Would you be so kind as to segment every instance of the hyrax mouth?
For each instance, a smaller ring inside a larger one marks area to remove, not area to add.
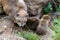
[[[22,27],[27,23],[21,23],[18,22],[16,23],[20,26],[18,27]]]

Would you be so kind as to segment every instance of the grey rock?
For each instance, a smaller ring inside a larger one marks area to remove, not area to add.
[[[7,30],[8,32],[11,31],[13,31],[8,29],[12,29],[13,26],[14,28],[14,23],[12,22],[8,16],[7,16],[0,18],[0,32]]]
[[[31,15],[37,16],[41,16],[43,14],[41,13],[43,6],[44,8],[44,4],[49,0],[24,0],[26,3],[28,10],[28,14]]]
[[[18,35],[7,34],[4,34],[0,35],[0,40],[27,40],[22,37],[16,36]]]

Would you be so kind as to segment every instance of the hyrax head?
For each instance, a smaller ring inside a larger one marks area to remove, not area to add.
[[[14,16],[15,18],[15,22],[21,27],[22,27],[26,24],[27,20],[27,15],[28,17],[27,11],[26,11],[22,9],[23,10],[21,10]]]
[[[49,24],[49,21],[45,20],[46,19],[41,19],[40,21],[40,25],[45,27],[46,26]]]
[[[43,17],[42,18],[46,20],[50,20],[52,18],[48,15],[43,15]]]

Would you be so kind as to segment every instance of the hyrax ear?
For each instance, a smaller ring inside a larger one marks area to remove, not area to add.
[[[43,15],[43,17],[41,18],[48,20],[51,18],[50,15]]]

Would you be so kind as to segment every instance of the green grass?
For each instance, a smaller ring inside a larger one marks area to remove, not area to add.
[[[55,31],[55,40],[60,40],[60,18],[56,19],[54,21],[54,26],[55,30],[52,31]]]
[[[25,32],[18,32],[18,35],[23,37],[24,38],[28,40],[39,40],[40,38],[38,35],[32,32],[27,32],[23,31]]]
[[[55,38],[55,40],[60,40],[60,33],[56,33]]]

